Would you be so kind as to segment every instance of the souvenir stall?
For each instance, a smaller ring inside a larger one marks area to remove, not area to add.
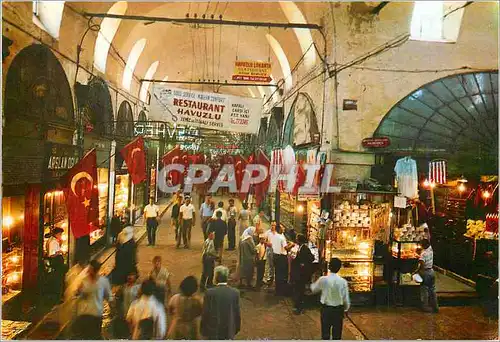
[[[379,262],[374,256],[376,241],[384,244],[388,244],[391,221],[394,192],[359,190],[351,187],[348,192],[349,187],[341,187],[343,191],[332,194],[332,218],[333,224],[326,230],[325,243],[325,257],[326,261],[333,257],[341,258],[343,265],[339,274],[349,282],[350,291],[354,294],[368,294],[373,290],[375,281],[383,280],[384,268],[384,262]],[[326,262],[324,272],[328,272]]]

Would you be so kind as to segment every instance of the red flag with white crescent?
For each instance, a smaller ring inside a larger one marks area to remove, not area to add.
[[[175,164],[182,164],[181,159],[181,150],[179,145],[178,145],[168,152],[162,157],[162,161],[164,165]],[[172,177],[172,185],[176,185],[179,184],[181,179],[181,175],[176,171],[170,171],[168,176]]]
[[[92,149],[72,168],[68,171],[64,177],[65,181],[64,190],[70,225],[71,230],[75,238],[79,238],[90,234],[92,224],[97,225],[98,215],[98,199],[99,201],[98,190],[97,161],[96,149]]]
[[[147,179],[146,170],[146,156],[143,137],[140,136],[125,146],[120,152],[127,166],[128,172],[130,174],[133,184],[138,184]]]

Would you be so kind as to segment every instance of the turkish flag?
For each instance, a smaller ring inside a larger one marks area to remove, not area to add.
[[[147,179],[146,170],[146,156],[143,137],[140,136],[125,146],[120,152],[126,164],[128,169],[128,173],[130,174],[133,184],[138,184]]]
[[[177,145],[177,146],[168,152],[162,157],[162,161],[164,165],[175,164],[182,164],[181,161],[181,150],[179,145]],[[176,185],[179,184],[181,179],[181,175],[176,171],[170,171],[168,175],[172,177],[172,185]]]
[[[64,189],[71,230],[75,238],[79,238],[90,234],[92,224],[97,225],[98,215],[98,190],[97,161],[96,150],[94,149],[89,152],[72,168],[68,171],[64,177],[65,182]]]
[[[303,167],[303,162],[304,164],[303,160],[298,166],[298,169],[296,178],[296,182],[293,189],[292,194],[297,196],[299,187],[303,186],[306,179],[306,173]]]
[[[256,164],[259,164],[264,166],[267,168],[268,172],[266,179],[260,183],[255,185],[254,190],[255,188],[256,205],[260,206],[266,195],[268,188],[270,180],[270,174],[269,172],[271,163],[269,159],[262,150],[259,150],[256,155],[255,160]]]

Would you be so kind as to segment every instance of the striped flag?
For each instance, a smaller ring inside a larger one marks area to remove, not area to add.
[[[444,160],[436,160],[429,162],[429,180],[437,184],[446,184],[447,182],[447,162]]]
[[[272,151],[271,158],[271,169],[274,171],[268,170],[271,172],[275,172],[275,174],[279,174],[284,171],[283,158],[283,150],[281,149],[276,149]],[[283,181],[278,181],[277,187],[280,192],[284,192],[285,190],[285,185]]]

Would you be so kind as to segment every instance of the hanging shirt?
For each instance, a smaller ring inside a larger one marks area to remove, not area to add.
[[[408,157],[397,160],[394,170],[396,173],[396,177],[398,188],[398,190],[401,195],[411,199],[418,198],[418,178],[416,161]]]

